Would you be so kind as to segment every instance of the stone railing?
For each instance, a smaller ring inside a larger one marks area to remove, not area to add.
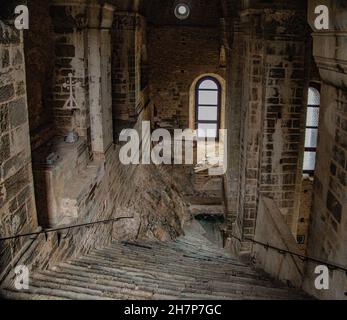
[[[287,252],[291,252],[300,254],[300,250],[294,238],[279,209],[273,200],[262,196],[260,199],[255,236],[255,241],[266,244],[272,247],[283,249],[283,251],[275,250],[262,246],[264,245],[254,244],[252,250],[252,256],[257,268],[261,269],[275,278],[280,280],[285,283],[300,288],[302,285],[304,270],[304,262],[297,257]]]

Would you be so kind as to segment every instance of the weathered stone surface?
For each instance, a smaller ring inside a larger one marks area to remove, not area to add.
[[[10,85],[0,86],[0,103],[6,102],[13,98],[14,94],[14,88],[13,84],[8,84]]]
[[[0,163],[1,163],[8,159],[10,155],[10,142],[9,135],[7,134],[0,137]]]
[[[0,66],[2,66],[2,68],[7,68],[10,64],[10,60],[9,53],[8,49],[4,49],[2,52],[2,55],[0,57]]]
[[[24,98],[20,98],[9,103],[8,110],[9,108],[9,114],[10,126],[13,128],[17,127],[26,123],[27,121],[27,106],[26,102]]]
[[[34,230],[36,226],[36,216],[35,207],[31,206],[34,201],[32,189],[32,176],[30,162],[29,127],[27,114],[28,110],[25,97],[26,85],[23,54],[23,44],[20,40],[21,36],[20,32],[12,27],[6,26],[0,20],[0,135],[0,214],[1,218],[0,227],[1,236],[9,236]],[[0,243],[0,257],[1,273],[4,269],[22,248],[27,239],[22,239],[14,241]]]
[[[1,134],[3,134],[8,131],[9,127],[8,109],[8,105],[6,104],[2,104],[4,105],[0,105],[0,130]]]

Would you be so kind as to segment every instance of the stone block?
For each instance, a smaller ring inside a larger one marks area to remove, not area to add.
[[[335,196],[329,191],[328,193],[327,202],[327,207],[330,212],[339,223],[341,222],[342,212],[342,207],[341,203],[337,200]]]
[[[18,171],[18,173],[12,176],[6,180],[5,181],[2,188],[1,186],[0,189],[0,194],[2,193],[4,196],[2,200],[5,201],[9,200],[16,196],[24,187],[30,183],[28,170],[25,166],[22,170]],[[2,206],[1,199],[1,194],[0,197],[0,207]]]
[[[10,61],[9,53],[8,49],[4,49],[0,54],[0,66],[3,68],[5,68],[9,67]]]
[[[0,164],[5,161],[10,157],[10,139],[8,133],[0,138]]]
[[[20,153],[4,162],[2,166],[0,178],[1,180],[5,180],[6,179],[10,176],[14,174],[19,170],[21,169],[23,165],[27,160],[25,157],[25,153],[24,152],[20,152]]]
[[[19,126],[27,122],[27,106],[26,102],[24,98],[21,98],[9,103],[9,112],[10,124],[12,128],[18,127]]]
[[[24,205],[22,205],[17,211],[9,216],[7,222],[10,226],[11,231],[11,235],[16,235],[20,233],[20,232],[25,226],[27,219],[27,215],[26,206]]]
[[[14,93],[14,88],[13,84],[8,84],[10,85],[7,85],[0,87],[0,103],[6,102],[13,98],[15,91]]]
[[[17,49],[14,55],[13,56],[12,61],[12,65],[14,66],[21,65],[23,62],[23,54],[21,50],[22,49]]]
[[[0,134],[3,134],[9,130],[9,125],[8,112],[8,108],[7,104],[2,104],[4,105],[0,105]]]

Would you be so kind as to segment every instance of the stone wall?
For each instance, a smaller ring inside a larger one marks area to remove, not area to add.
[[[225,77],[225,70],[220,58],[223,41],[219,17],[219,8],[215,1],[202,1],[192,4],[192,16],[186,20],[180,21],[174,15],[174,7],[167,1],[160,6],[153,6],[153,10],[147,13],[148,25],[148,54],[150,97],[154,105],[154,121],[157,127],[178,128],[184,129],[189,128],[189,94],[191,86],[197,78],[207,74],[216,74]],[[161,13],[158,16],[158,9]],[[208,18],[205,16],[208,11]]]
[[[347,7],[343,1],[334,1],[326,0],[320,1],[310,0],[308,20],[313,31],[313,53],[322,79],[321,96],[321,110],[319,130],[319,139],[317,153],[317,160],[313,193],[313,206],[309,231],[308,248],[308,255],[346,267],[347,263],[346,248],[347,231],[346,227],[347,207],[347,164],[347,129],[346,125],[347,115],[347,80],[346,76],[347,62],[346,32],[347,28],[345,14]],[[305,285],[305,289],[312,294],[320,298],[341,299],[346,299],[347,278],[345,272],[338,270],[330,270],[330,290],[318,290],[314,287],[316,263],[310,263],[307,269]],[[314,7],[322,4],[328,6],[330,17],[329,30],[315,30],[314,25]]]
[[[154,104],[155,111],[155,116],[154,121],[158,127],[179,128],[185,129],[189,127],[189,96],[190,88],[196,79],[206,74],[217,74],[224,77],[224,71],[220,66],[220,56],[221,40],[216,37],[219,33],[218,29],[209,29],[189,27],[177,27],[163,26],[163,27],[151,27],[148,32],[149,69],[150,97]]]
[[[257,226],[255,236],[255,240],[261,243],[290,252],[300,254],[300,250],[295,238],[294,238],[291,230],[288,226],[275,202],[271,199],[260,196],[259,207],[257,218]],[[256,267],[264,271],[287,285],[293,286],[301,289],[304,272],[305,264],[299,257],[286,253],[280,252],[271,248],[267,248],[258,244],[253,244],[252,249],[252,260]]]
[[[48,238],[41,236],[36,240],[32,247],[32,253],[26,256],[26,264],[33,268],[43,268],[72,256],[77,256],[96,247],[102,247],[115,240],[156,239],[163,241],[172,240],[182,233],[183,224],[189,219],[187,208],[178,184],[172,177],[172,171],[167,167],[160,167],[137,165],[122,165],[119,160],[120,145],[113,145],[105,155],[104,160],[92,162],[74,178],[75,182],[65,187],[70,197],[70,208],[77,214],[67,224],[74,225],[113,219],[117,221],[50,234]],[[148,118],[149,110],[140,113],[138,124],[134,127],[141,133],[141,121]],[[150,144],[149,136],[142,141]],[[88,174],[88,182],[84,177]]]
[[[260,193],[270,198],[274,199],[292,230],[296,232],[298,213],[297,195],[298,185],[301,181],[300,147],[302,143],[302,131],[307,80],[304,72],[306,28],[305,19],[305,12],[299,4],[296,10],[274,10],[254,7],[245,8],[241,16],[240,27],[236,31],[235,39],[240,39],[235,43],[240,47],[236,62],[242,65],[244,72],[244,78],[239,83],[243,94],[235,99],[240,99],[242,107],[241,116],[241,140],[239,212],[234,229],[235,233],[248,237],[253,237],[255,230],[255,224],[258,207],[258,197]],[[250,245],[245,243],[241,250],[248,251]]]
[[[110,143],[113,131],[107,120],[112,118],[111,112],[106,121],[100,121],[100,116],[107,115],[111,94],[111,58],[105,56],[111,47],[111,37],[105,34],[105,23],[109,21],[110,7],[105,12],[106,22],[96,26],[90,25],[93,19],[85,20],[98,6],[87,7],[67,4],[56,0],[50,10],[54,34],[54,86],[52,98],[53,118],[57,129],[56,136],[36,145],[33,157],[39,226],[46,228],[77,225],[112,219],[116,221],[87,227],[79,227],[38,236],[22,258],[21,262],[33,268],[42,268],[71,256],[86,252],[92,248],[104,246],[115,240],[146,238],[164,240],[174,239],[182,233],[182,227],[188,216],[186,206],[178,184],[172,178],[170,167],[160,167],[136,165],[123,166],[119,159],[120,143]],[[33,191],[28,120],[26,100],[23,43],[16,32],[1,37],[1,62],[6,73],[1,79],[1,168],[0,195],[2,229],[1,236],[8,236],[32,230],[37,225]],[[141,108],[136,109],[132,121],[127,127],[140,130],[142,120],[149,120],[153,113],[151,104],[145,105],[145,90],[138,82],[134,87],[133,97]],[[77,104],[69,111],[65,104],[70,96],[66,85],[70,72],[79,84],[73,91]],[[1,248],[5,266],[11,267],[9,263],[23,242],[10,249],[6,246]],[[80,135],[79,141],[73,144],[65,144],[63,137],[73,127]],[[41,104],[32,110],[33,126],[43,121],[44,115],[37,117]],[[102,50],[99,57],[91,52],[95,45],[92,39],[101,41]],[[37,95],[31,91],[34,99],[44,100],[41,95],[45,84],[39,81]],[[137,80],[141,79],[140,60],[133,65]],[[104,139],[100,150],[94,150],[100,133]],[[59,158],[47,163],[47,157],[53,153]],[[151,145],[150,137],[146,136],[142,144]],[[143,28],[134,38],[142,38]],[[36,48],[33,42],[29,41],[29,48]],[[136,40],[136,46],[140,47],[141,40]],[[103,29],[99,39],[98,27]],[[41,51],[49,53],[48,46]],[[92,95],[93,101],[88,98],[92,89]],[[116,86],[116,94],[121,93]],[[43,69],[47,66],[43,60]],[[44,103],[50,103],[48,98]]]
[[[24,36],[27,84],[30,132],[32,149],[35,149],[49,140],[55,133],[52,103],[53,75],[55,54],[54,56],[54,37],[48,2],[44,0],[29,1],[28,6],[30,15],[29,30],[25,31]]]
[[[90,141],[90,121],[89,98],[88,75],[88,58],[87,54],[88,46],[88,12],[86,3],[82,1],[68,3],[57,0],[53,2],[50,8],[54,34],[53,38],[54,42],[54,71],[52,101],[54,120],[58,135],[66,135],[68,131],[73,129],[78,132],[80,136],[87,137]],[[75,101],[68,105],[66,103],[70,97],[70,93],[68,85],[70,80],[68,74],[72,74],[73,90]]]
[[[35,231],[37,226],[31,165],[31,156],[29,134],[28,112],[26,92],[25,65],[23,47],[23,34],[0,20],[0,136],[0,237],[6,237],[22,233]],[[0,242],[0,273],[17,254],[27,239],[13,241]]]

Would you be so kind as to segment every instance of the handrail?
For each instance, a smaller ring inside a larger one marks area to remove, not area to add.
[[[347,267],[342,266],[329,262],[325,261],[315,258],[297,253],[291,251],[286,249],[282,249],[253,239],[249,238],[243,238],[243,240],[229,232],[226,232],[228,236],[235,239],[240,242],[248,241],[262,246],[266,249],[271,249],[277,251],[281,254],[289,254],[297,257],[303,261],[309,261],[322,264],[323,265],[327,266],[330,270],[334,271],[335,270],[341,270],[345,272],[347,277]]]
[[[107,224],[112,222],[116,222],[122,219],[125,219],[125,217],[119,217],[121,218],[103,220],[94,222],[75,225],[66,226],[62,227],[46,229],[44,229],[40,231],[29,233],[12,236],[0,238],[0,242],[17,239],[21,238],[26,237],[36,236],[37,235],[50,233],[59,231],[68,230],[85,227],[87,227],[100,224]]]
[[[236,236],[229,232],[226,232],[228,236],[235,239],[240,242],[248,241],[262,246],[267,249],[271,249],[277,251],[281,254],[289,254],[297,257],[303,261],[309,261],[321,264],[327,266],[331,270],[341,270],[345,272],[347,277],[347,267],[345,267],[332,263],[315,258],[297,253],[291,251],[286,249],[283,249],[267,244],[261,242],[250,238],[244,238],[242,239]],[[121,218],[110,219],[93,222],[56,228],[44,229],[40,231],[29,233],[12,236],[0,238],[0,242],[17,239],[25,237],[29,237],[38,235],[67,230],[92,226],[100,224],[106,224],[118,221],[127,217],[119,217]]]

